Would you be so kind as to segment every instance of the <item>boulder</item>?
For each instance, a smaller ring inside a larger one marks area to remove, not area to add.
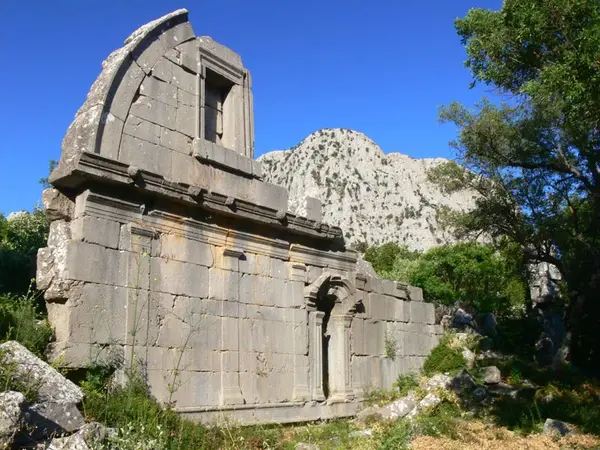
[[[453,327],[462,328],[470,325],[473,320],[473,316],[461,308],[459,308],[453,313],[452,324]]]
[[[488,366],[483,369],[483,379],[484,383],[489,385],[501,383],[501,373],[499,369],[495,366]]]
[[[460,373],[455,376],[450,383],[450,389],[460,396],[471,393],[475,389],[477,385],[475,381],[468,371],[463,369]]]
[[[442,374],[436,374],[427,380],[425,388],[427,392],[430,392],[439,389],[448,389],[449,386],[452,379],[448,375]]]
[[[0,351],[4,363],[14,365],[15,376],[19,378],[22,383],[29,383],[36,394],[35,403],[27,407],[23,415],[24,422],[30,427],[32,437],[36,439],[53,436],[58,436],[74,432],[84,425],[85,421],[76,406],[83,398],[83,393],[80,388],[16,341],[8,341],[0,346]]]
[[[564,436],[570,433],[573,433],[577,431],[576,427],[574,425],[564,422],[548,418],[545,422],[543,428],[543,434],[550,435],[557,435]]]
[[[11,448],[14,438],[20,427],[22,411],[25,404],[25,396],[21,393],[13,391],[9,391],[0,393],[0,448]]]

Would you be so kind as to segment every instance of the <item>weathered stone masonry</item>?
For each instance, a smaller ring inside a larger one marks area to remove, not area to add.
[[[244,422],[307,420],[353,414],[368,388],[390,388],[397,375],[418,368],[439,337],[431,304],[424,303],[419,289],[357,273],[357,254],[344,248],[341,229],[321,223],[320,202],[307,198],[305,218],[288,213],[288,192],[283,188],[261,181],[261,164],[253,159],[253,114],[250,76],[238,55],[207,37],[196,37],[182,9],[137,29],[108,59],[65,137],[60,162],[50,179],[55,187],[44,192],[43,202],[52,221],[48,246],[39,252],[37,282],[44,291],[50,319],[55,331],[54,357],[66,365],[81,367],[100,360],[138,366],[146,376],[153,395],[192,418],[210,421],[228,414]]]

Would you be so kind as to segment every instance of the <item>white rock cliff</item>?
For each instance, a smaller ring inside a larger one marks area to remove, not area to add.
[[[371,245],[392,241],[405,244],[413,250],[424,250],[437,245],[454,242],[451,235],[443,230],[436,218],[437,208],[443,204],[460,211],[471,209],[474,205],[475,194],[466,191],[449,195],[427,180],[427,170],[448,160],[441,158],[416,159],[400,153],[384,153],[379,146],[362,133],[346,129],[322,129],[310,135],[294,148],[282,151],[275,151],[262,155],[259,159],[262,163],[265,180],[286,187],[290,193],[290,210],[295,213],[303,208],[305,196],[315,197],[323,202],[323,222],[342,227],[347,244],[365,242]]]

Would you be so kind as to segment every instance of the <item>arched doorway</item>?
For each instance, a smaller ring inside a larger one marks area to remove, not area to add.
[[[351,385],[350,362],[350,326],[353,315],[356,311],[355,288],[347,279],[326,272],[305,289],[306,306],[309,313],[309,356],[311,387],[311,398],[316,401],[327,401],[331,403],[351,400],[353,396]]]

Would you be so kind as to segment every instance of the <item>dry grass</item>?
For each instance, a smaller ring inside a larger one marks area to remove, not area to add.
[[[435,450],[439,449],[450,450],[550,450],[575,449],[600,449],[600,438],[583,434],[569,436],[559,439],[546,435],[534,434],[523,436],[504,428],[487,425],[479,421],[461,422],[458,431],[458,439],[452,439],[445,437],[437,437],[421,436],[414,439],[411,444],[412,450]]]

